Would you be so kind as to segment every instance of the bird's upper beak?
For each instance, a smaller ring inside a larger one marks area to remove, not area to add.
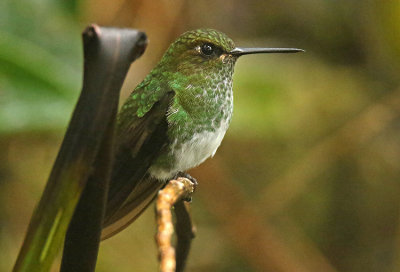
[[[302,49],[292,48],[241,48],[237,47],[235,48],[229,52],[230,55],[238,57],[244,55],[248,54],[267,53],[291,53],[304,52],[306,51]]]

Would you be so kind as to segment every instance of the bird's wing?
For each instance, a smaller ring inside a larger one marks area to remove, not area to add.
[[[141,117],[133,116],[123,116],[133,113],[127,110],[119,114],[119,121],[116,140],[117,144],[116,149],[116,153],[111,176],[107,203],[103,226],[102,239],[108,238],[121,230],[131,223],[150,203],[155,196],[157,192],[163,185],[160,181],[145,176],[152,162],[157,156],[162,148],[168,143],[167,131],[168,125],[166,118],[168,109],[175,92],[167,92]]]

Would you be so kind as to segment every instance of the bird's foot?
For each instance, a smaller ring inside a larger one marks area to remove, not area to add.
[[[192,182],[195,188],[198,184],[197,180],[187,173],[185,172],[179,171],[174,177],[174,179],[176,179],[180,177],[186,178]],[[192,197],[187,197],[189,198],[182,199],[187,202],[192,202]]]
[[[181,177],[189,179],[196,187],[198,184],[197,180],[187,173],[185,172],[179,171],[174,177],[174,179]]]

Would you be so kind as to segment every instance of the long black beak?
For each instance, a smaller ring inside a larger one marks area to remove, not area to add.
[[[230,51],[229,54],[239,57],[240,56],[248,54],[267,53],[291,53],[304,52],[306,51],[302,49],[292,48],[241,48],[237,47]]]

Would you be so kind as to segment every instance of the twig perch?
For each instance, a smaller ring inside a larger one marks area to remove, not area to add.
[[[188,207],[183,203],[184,199],[189,199],[195,189],[196,185],[186,178],[178,178],[175,180],[170,180],[167,184],[164,189],[159,192],[156,202],[157,230],[156,239],[159,253],[160,267],[161,272],[183,271],[185,262],[190,246],[190,241],[194,236],[194,232],[188,211]],[[175,258],[175,250],[171,242],[174,229],[171,210],[174,204],[176,208],[175,212],[177,217],[177,233],[178,239],[177,250],[178,254]]]

